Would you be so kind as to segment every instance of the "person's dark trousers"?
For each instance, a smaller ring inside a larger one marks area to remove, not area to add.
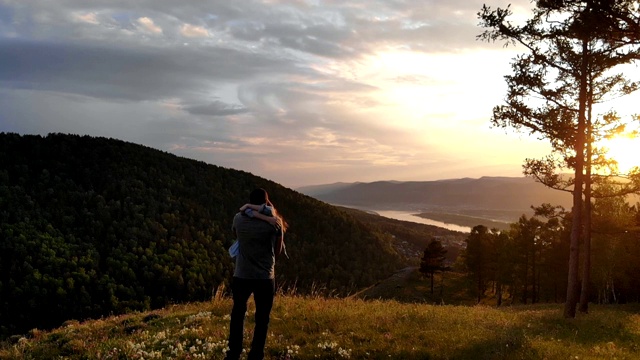
[[[254,333],[250,351],[248,356],[248,360],[262,360],[264,357],[264,351],[267,335],[269,320],[275,294],[275,281],[272,279],[245,279],[234,277],[231,286],[233,298],[233,308],[231,314],[229,342],[229,349],[226,355],[227,360],[237,360],[242,352],[242,345],[245,315],[247,310],[247,303],[250,296],[253,292],[256,306]]]

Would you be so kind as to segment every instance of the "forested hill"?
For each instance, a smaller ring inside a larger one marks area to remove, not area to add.
[[[290,259],[280,259],[276,271],[280,284],[295,284],[300,292],[308,291],[313,287],[325,287],[340,293],[366,286],[387,276],[402,265],[387,236],[374,233],[350,215],[334,207],[252,174],[179,157],[147,147],[112,139],[56,134],[43,137],[0,133],[0,336],[17,333],[33,328],[55,326],[66,320],[161,307],[172,302],[207,300],[213,291],[230,280],[233,266],[226,249],[233,240],[230,228],[231,219],[253,188],[260,187],[267,189],[273,202],[290,224],[286,239]]]
[[[507,210],[529,210],[532,205],[537,206],[543,203],[549,203],[570,208],[571,204],[571,197],[569,193],[550,189],[530,178],[524,177],[484,177],[477,179],[468,178],[432,181],[413,181],[409,182],[387,181],[381,181],[369,183],[355,183],[351,184],[343,183],[303,187],[297,190],[327,202],[338,204],[360,206],[379,209],[386,208],[401,208],[405,207],[416,208],[434,207],[480,209]]]

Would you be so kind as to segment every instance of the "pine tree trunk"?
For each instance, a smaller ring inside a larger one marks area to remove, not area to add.
[[[586,121],[585,116],[587,91],[587,81],[586,77],[588,61],[587,57],[588,47],[588,42],[583,39],[582,54],[582,59],[580,79],[580,86],[578,124],[575,140],[575,150],[576,154],[575,163],[575,180],[573,192],[572,225],[570,239],[569,270],[568,273],[567,294],[565,302],[564,313],[564,318],[575,318],[576,312],[576,308],[579,298],[579,284],[578,280],[579,260],[579,247],[581,238],[582,220],[582,195],[584,179],[583,171],[584,169],[584,153]]]
[[[532,245],[533,250],[532,251],[532,275],[531,279],[532,289],[532,294],[531,303],[534,304],[538,302],[538,298],[537,300],[538,295],[536,289],[536,269],[537,271],[536,262],[536,247],[535,238],[538,236],[535,233],[534,237],[534,241]]]
[[[584,214],[585,216],[583,245],[583,258],[582,281],[579,306],[578,309],[581,313],[588,313],[590,273],[591,264],[590,260],[591,254],[591,183],[591,159],[592,155],[591,110],[591,103],[588,107],[587,125],[586,164],[585,187],[585,200],[584,204],[585,210]],[[589,96],[590,99],[592,97],[590,85]]]
[[[523,286],[522,304],[527,304],[528,300],[528,291],[529,261],[529,255],[528,242],[526,243],[525,252],[525,262],[524,267]]]
[[[479,304],[481,301],[483,293],[482,279],[481,274],[478,278],[477,291],[477,303]]]
[[[431,289],[430,289],[431,291],[431,295],[433,295],[434,283],[434,272],[431,272],[431,280],[430,285]]]

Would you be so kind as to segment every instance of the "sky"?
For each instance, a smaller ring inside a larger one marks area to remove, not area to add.
[[[510,60],[523,49],[475,40],[482,31],[476,16],[484,1],[470,0],[265,0],[261,1],[195,0],[0,0],[0,131],[27,134],[67,133],[116,138],[220,166],[247,171],[291,188],[327,183],[383,180],[416,181],[488,176],[521,176],[524,158],[539,158],[550,152],[546,142],[490,126],[491,108],[502,103],[507,90],[503,76],[510,74]],[[526,14],[532,5],[529,0],[486,0],[491,7],[504,7],[510,2],[516,14]]]

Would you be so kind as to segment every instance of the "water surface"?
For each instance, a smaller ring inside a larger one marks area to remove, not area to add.
[[[416,212],[412,212],[393,210],[369,210],[382,216],[393,219],[431,225],[443,228],[454,231],[467,232],[467,233],[471,231],[471,228],[454,224],[452,224],[413,215]]]

